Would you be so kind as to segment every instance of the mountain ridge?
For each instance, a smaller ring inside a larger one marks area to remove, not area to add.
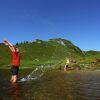
[[[80,59],[81,57],[82,61],[84,57],[85,58],[89,56],[90,58],[92,54],[92,57],[94,57],[94,54],[88,51],[82,51],[79,47],[74,45],[71,41],[60,38],[52,38],[54,39],[49,39],[46,41],[42,41],[44,40],[37,39],[31,42],[25,41],[20,43],[16,43],[15,47],[16,46],[18,46],[19,50],[20,50],[21,58],[21,65],[24,66],[30,66],[42,64],[49,64],[47,63],[52,64],[57,63],[61,61],[67,59],[65,58],[74,59]],[[0,57],[1,59],[0,66],[4,66],[11,65],[11,57],[10,50],[2,43],[0,43]],[[99,57],[98,58],[100,57],[100,52],[96,52],[95,50],[95,55]]]

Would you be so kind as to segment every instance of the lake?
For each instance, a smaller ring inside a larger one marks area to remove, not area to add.
[[[50,71],[46,72],[40,77],[36,79],[25,81],[19,82],[13,85],[9,83],[10,75],[10,71],[6,69],[0,69],[0,100],[100,100],[100,71],[91,71],[83,72],[85,71],[80,71],[64,72],[59,70],[57,71]],[[19,80],[27,76],[28,74],[32,72],[32,69],[24,69],[20,71]]]

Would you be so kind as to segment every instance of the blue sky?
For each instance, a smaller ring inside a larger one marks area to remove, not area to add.
[[[37,39],[47,40],[51,38],[63,38],[69,40],[74,44],[83,50],[95,50],[100,51],[100,45],[99,47],[100,39],[100,0],[0,0],[0,42],[2,42],[4,38],[6,38],[12,42],[14,45],[16,42],[31,41]]]

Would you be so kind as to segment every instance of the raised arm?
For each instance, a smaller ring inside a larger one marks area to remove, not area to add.
[[[9,47],[11,51],[15,52],[15,50],[13,44],[11,43],[6,39],[4,39],[4,44]]]

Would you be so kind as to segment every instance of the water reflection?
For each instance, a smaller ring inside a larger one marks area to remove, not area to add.
[[[21,100],[20,95],[20,91],[19,84],[17,83],[13,83],[15,84],[10,84],[10,90],[9,95],[12,96],[13,99],[16,100]]]
[[[57,71],[52,72],[44,73],[44,75],[38,79],[36,80],[31,80],[23,82],[19,82],[15,84],[9,84],[8,79],[9,78],[5,78],[5,76],[0,79],[0,100],[100,100],[100,71],[98,72],[67,72],[67,73],[59,71]],[[22,78],[23,77],[19,78],[22,79]],[[33,72],[32,75],[33,77]],[[27,75],[22,75],[25,76]],[[1,76],[1,72],[0,74]]]

